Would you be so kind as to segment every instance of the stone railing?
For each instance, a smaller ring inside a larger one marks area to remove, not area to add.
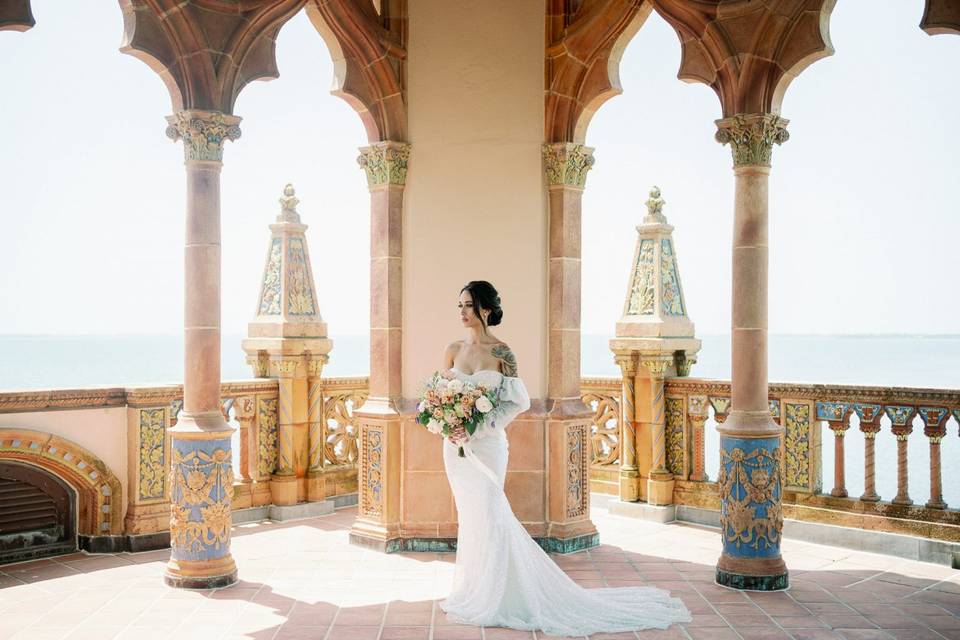
[[[169,489],[170,439],[168,431],[176,425],[182,406],[182,385],[0,392],[0,429],[4,423],[51,434],[68,442],[84,441],[91,457],[124,480],[126,512],[123,530],[130,535],[149,534],[169,529]],[[276,378],[224,382],[221,387],[221,410],[228,422],[238,427],[234,439],[234,509],[271,503],[270,482],[277,463],[279,390]],[[368,384],[367,377],[322,378],[324,465],[324,491],[328,498],[357,492],[357,446],[353,412],[366,400]],[[125,452],[116,446],[125,437],[127,444]],[[102,410],[91,418],[90,410]],[[90,438],[90,431],[95,429],[96,437]]]
[[[941,448],[949,423],[960,426],[960,391],[914,388],[772,383],[769,389],[771,417],[785,428],[782,468],[784,511],[786,517],[960,541],[960,510],[948,508],[943,496]],[[674,502],[678,504],[719,509],[719,497],[715,483],[709,481],[706,465],[706,423],[723,424],[730,410],[730,382],[677,377],[666,381],[666,465],[675,477]],[[614,463],[603,455],[610,450],[603,443],[615,441],[614,424],[619,422],[619,378],[585,378],[582,382],[583,401],[596,410],[594,433],[595,450],[592,489],[616,494],[611,475]],[[896,490],[888,489],[889,496],[878,488],[878,460],[896,475]],[[909,492],[912,466],[915,480],[929,487],[922,505],[915,503]],[[848,469],[862,475],[863,494],[848,496]],[[845,446],[845,435],[854,421],[864,443],[855,450]],[[832,488],[823,490],[822,471],[825,461],[833,464]],[[825,457],[821,445],[824,432],[833,436],[833,455]],[[923,478],[916,478],[918,457],[929,459],[929,465],[923,465]],[[907,455],[912,432],[915,450],[920,445],[928,450]]]
[[[621,405],[622,387],[620,378],[583,378],[581,382],[581,392],[584,403],[594,411],[591,439],[591,491],[612,494],[617,494],[621,449],[622,410]]]

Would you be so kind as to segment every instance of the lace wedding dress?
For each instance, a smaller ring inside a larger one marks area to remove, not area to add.
[[[617,632],[649,628],[665,629],[673,623],[689,621],[691,616],[682,602],[657,588],[641,587],[585,589],[568,577],[531,537],[514,515],[503,490],[508,456],[508,442],[504,430],[511,420],[529,408],[530,400],[522,381],[493,370],[480,370],[471,375],[452,368],[457,378],[493,388],[499,387],[500,403],[485,419],[464,447],[466,457],[457,456],[457,446],[444,440],[443,451],[445,467],[458,512],[459,530],[455,572],[451,594],[439,605],[452,620],[473,625],[510,627],[525,630],[541,630],[550,635],[583,636],[598,632]]]

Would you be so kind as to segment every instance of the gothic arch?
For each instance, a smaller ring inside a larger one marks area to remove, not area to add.
[[[309,18],[330,51],[334,64],[334,86],[331,93],[345,100],[360,116],[370,142],[392,141],[404,142],[407,138],[405,63],[406,59],[406,0],[382,0],[379,10],[371,0],[311,0],[306,9]]]
[[[92,453],[75,443],[49,433],[26,429],[0,428],[0,460],[18,461],[46,470],[67,482],[77,493],[78,514],[77,521],[77,534],[91,536],[120,535],[123,531],[122,513],[123,501],[120,482],[106,464]]]

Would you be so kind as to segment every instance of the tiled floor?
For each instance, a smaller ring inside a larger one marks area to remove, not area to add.
[[[160,579],[168,552],[90,556],[82,554],[0,567],[0,639],[72,639],[247,638],[261,640],[483,640],[534,639],[534,634],[496,628],[480,629],[449,624],[435,603],[446,594],[452,574],[452,554],[379,554],[348,546],[347,532],[355,512],[351,509],[320,518],[284,524],[252,524],[234,528],[233,551],[243,580],[229,589],[201,592],[167,589]],[[944,567],[788,540],[782,546],[791,574],[791,588],[783,593],[747,594],[715,586],[712,578],[720,544],[716,531],[683,525],[661,525],[615,517],[595,508],[594,517],[605,545],[592,551],[557,558],[557,562],[583,586],[656,585],[682,598],[693,614],[693,622],[667,630],[593,636],[597,638],[704,640],[846,639],[960,640],[960,572]]]

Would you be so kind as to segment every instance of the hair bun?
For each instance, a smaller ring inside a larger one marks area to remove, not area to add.
[[[495,326],[500,324],[503,316],[503,310],[499,306],[492,310],[487,319],[487,326]]]

